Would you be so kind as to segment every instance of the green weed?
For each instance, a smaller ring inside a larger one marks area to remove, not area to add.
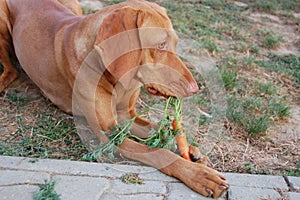
[[[291,11],[292,10],[298,12],[300,12],[300,6],[298,1],[296,0],[280,1],[282,0],[250,0],[252,1],[246,0],[241,0],[241,1],[246,3],[254,10],[266,12],[273,12],[281,10],[287,11]]]
[[[246,56],[241,59],[241,63],[240,65],[245,68],[250,68],[255,64],[256,58],[253,56]]]
[[[258,134],[265,133],[265,132],[269,127],[269,116],[267,115],[263,116],[256,116],[245,118],[242,120],[242,124],[248,132],[249,134],[249,136],[254,136]]]
[[[245,26],[248,24],[248,20],[239,14],[242,12],[242,8],[239,7],[232,3],[221,0],[209,1],[208,0],[202,1],[178,1],[175,2],[168,0],[159,3],[166,8],[176,30],[187,35],[196,40],[199,41],[199,38],[207,37],[220,38],[224,38],[224,32],[234,36],[240,35],[238,32],[232,33],[233,27],[236,27],[238,25]],[[213,43],[209,43],[209,48],[214,47]],[[189,12],[181,12],[184,10]]]
[[[143,180],[138,177],[140,176],[136,173],[130,173],[123,175],[120,179],[123,183],[130,184],[143,184]]]
[[[247,173],[254,174],[268,174],[266,171],[259,169],[254,165],[250,163],[245,163],[244,165],[245,169],[246,167]]]
[[[268,103],[268,107],[270,115],[274,118],[278,118],[282,119],[282,118],[290,116],[290,107],[284,100],[279,98],[274,97],[270,99]]]
[[[283,169],[282,174],[286,176],[293,176],[300,177],[300,163],[298,163],[296,167],[292,169],[286,170],[288,171],[284,170]]]
[[[34,196],[34,200],[60,200],[60,194],[57,194],[54,188],[55,188],[56,183],[55,181],[51,182],[49,182],[45,180],[45,183],[40,185],[39,184],[40,190],[35,193]]]
[[[221,70],[222,80],[223,82],[225,87],[227,90],[231,90],[235,87],[237,79],[237,73],[235,72],[224,69]]]
[[[4,100],[7,100],[11,103],[16,105],[14,106],[20,106],[20,107],[28,105],[29,101],[30,103],[30,98],[24,93],[17,90],[12,90],[7,93],[7,98]]]
[[[262,96],[272,96],[277,94],[277,90],[273,83],[256,83],[258,84],[256,90],[256,94]]]
[[[283,98],[275,97],[277,96],[272,96],[268,98],[262,97],[257,97],[253,96],[248,98],[236,95],[228,96],[228,102],[227,117],[231,120],[242,126],[248,132],[248,136],[256,136],[263,135],[272,123],[272,119],[280,118],[281,119],[287,116],[289,116],[289,112],[290,108],[286,103]]]
[[[297,87],[300,87],[300,58],[299,56],[291,55],[280,56],[272,54],[270,54],[266,60],[260,60],[256,61],[259,66],[264,67],[273,71],[280,72],[282,72],[288,75],[290,75],[295,82]]]
[[[220,50],[217,45],[213,40],[209,39],[205,39],[200,42],[200,43],[202,47],[203,48],[207,49],[210,53],[216,53],[220,51]]]
[[[280,43],[282,39],[279,37],[271,36],[270,35],[266,36],[263,40],[261,45],[263,45],[261,46],[267,49],[273,49],[279,47]]]

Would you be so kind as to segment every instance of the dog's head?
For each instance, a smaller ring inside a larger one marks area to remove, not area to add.
[[[148,92],[153,95],[183,97],[189,96],[199,91],[198,86],[191,73],[175,52],[178,38],[166,13],[166,10],[156,4],[144,1],[130,0],[116,6],[105,18],[98,33],[95,44],[95,48],[100,55],[105,66],[108,72],[117,80],[121,79],[126,73],[131,72],[130,78],[137,80],[144,85]]]

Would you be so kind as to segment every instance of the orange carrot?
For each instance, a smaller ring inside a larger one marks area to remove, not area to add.
[[[182,125],[181,120],[173,120],[172,124],[173,128],[174,131],[179,130],[180,132],[180,134],[176,136],[176,142],[178,146],[179,151],[182,157],[187,160],[192,161],[190,157],[189,144],[186,137],[186,134],[182,128]]]

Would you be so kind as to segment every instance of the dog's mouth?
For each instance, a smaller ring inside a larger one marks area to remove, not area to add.
[[[171,96],[175,96],[173,95],[168,92],[162,91],[164,90],[159,89],[156,87],[152,85],[146,85],[145,87],[148,93],[152,95],[158,96],[162,96],[166,98],[169,98]]]
[[[154,95],[161,94],[158,92],[159,91],[154,88],[152,87],[147,87],[147,91],[151,94]]]

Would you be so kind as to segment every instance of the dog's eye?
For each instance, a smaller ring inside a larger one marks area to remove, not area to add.
[[[166,50],[167,48],[167,42],[165,41],[157,45],[157,49],[162,50]]]

